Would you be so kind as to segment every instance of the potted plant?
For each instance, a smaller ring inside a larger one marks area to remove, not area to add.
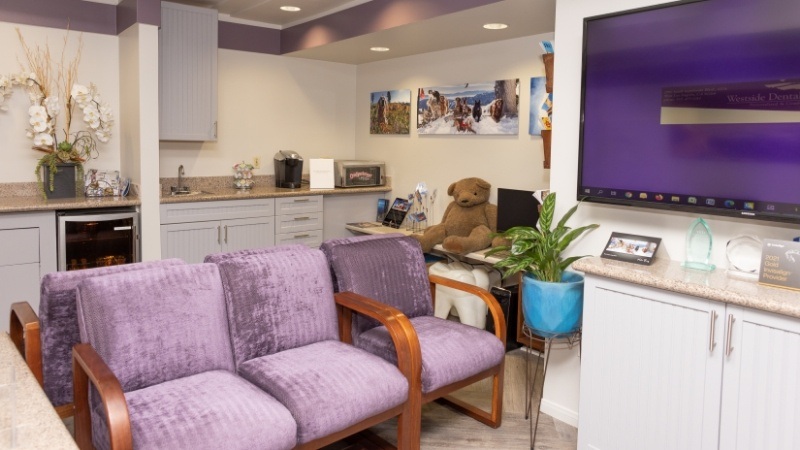
[[[563,257],[562,253],[577,237],[599,226],[592,224],[572,229],[565,224],[577,210],[578,204],[574,206],[553,226],[556,203],[556,193],[551,193],[544,198],[536,227],[514,227],[498,235],[506,240],[507,244],[494,247],[485,255],[489,256],[505,250],[510,253],[496,263],[495,267],[502,270],[504,278],[522,272],[522,302],[526,325],[544,337],[573,332],[579,328],[583,304],[583,276],[578,273],[564,270],[582,256]]]
[[[75,83],[81,57],[82,41],[80,37],[76,54],[72,61],[67,63],[64,56],[67,44],[66,36],[60,62],[52,64],[49,46],[31,48],[26,43],[19,29],[16,29],[27,61],[27,66],[23,66],[21,72],[10,77],[0,76],[0,109],[14,86],[27,90],[31,103],[28,110],[30,127],[26,130],[28,137],[33,140],[33,149],[45,153],[37,162],[35,172],[43,198],[73,197],[83,189],[83,163],[98,156],[97,142],[106,143],[110,138],[113,121],[110,109],[101,99],[94,84],[86,86]],[[67,192],[55,193],[57,173],[68,167],[73,168],[67,183]],[[85,130],[71,132],[73,113],[80,113],[86,126]],[[59,133],[59,115],[62,111],[64,119]],[[47,180],[46,186],[42,178]]]

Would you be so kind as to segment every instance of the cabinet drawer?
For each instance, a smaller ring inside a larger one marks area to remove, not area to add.
[[[160,208],[160,219],[162,225],[167,224],[244,218],[274,216],[274,199],[255,199],[253,200],[229,200],[205,202],[195,202],[162,204]]]
[[[39,262],[39,228],[20,228],[18,229],[8,229],[0,230],[0,246],[3,250],[0,254],[0,266],[4,266],[15,265]]]
[[[309,231],[293,233],[276,234],[275,239],[275,245],[296,244],[303,244],[315,248],[320,246],[322,242],[323,236],[322,230],[312,230],[314,231]]]
[[[291,197],[275,198],[275,214],[279,215],[312,212],[323,212],[323,195],[315,195],[313,196]]]
[[[306,213],[290,214],[277,216],[276,233],[281,234],[292,233],[304,231],[319,230],[323,229],[323,212],[312,212],[310,213]]]

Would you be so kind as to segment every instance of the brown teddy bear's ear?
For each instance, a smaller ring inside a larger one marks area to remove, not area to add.
[[[453,182],[448,188],[447,192],[448,196],[452,196],[455,190],[456,186],[458,182]]]
[[[476,178],[476,183],[480,188],[488,190],[491,188],[491,184],[484,180],[479,178]]]

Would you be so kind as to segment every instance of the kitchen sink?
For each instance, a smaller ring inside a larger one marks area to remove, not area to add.
[[[176,190],[170,192],[170,196],[194,196],[204,194],[212,194],[211,192],[199,190]]]

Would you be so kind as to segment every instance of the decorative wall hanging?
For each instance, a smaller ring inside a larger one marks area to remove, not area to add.
[[[417,117],[418,134],[514,135],[519,133],[519,78],[489,82],[469,83],[447,86],[418,88]]]
[[[370,134],[410,134],[410,110],[411,92],[408,88],[404,90],[398,90],[380,91],[371,93],[370,116]]]
[[[529,135],[541,135],[542,130],[552,130],[552,94],[546,91],[546,77],[535,77],[530,79],[530,110]]]

